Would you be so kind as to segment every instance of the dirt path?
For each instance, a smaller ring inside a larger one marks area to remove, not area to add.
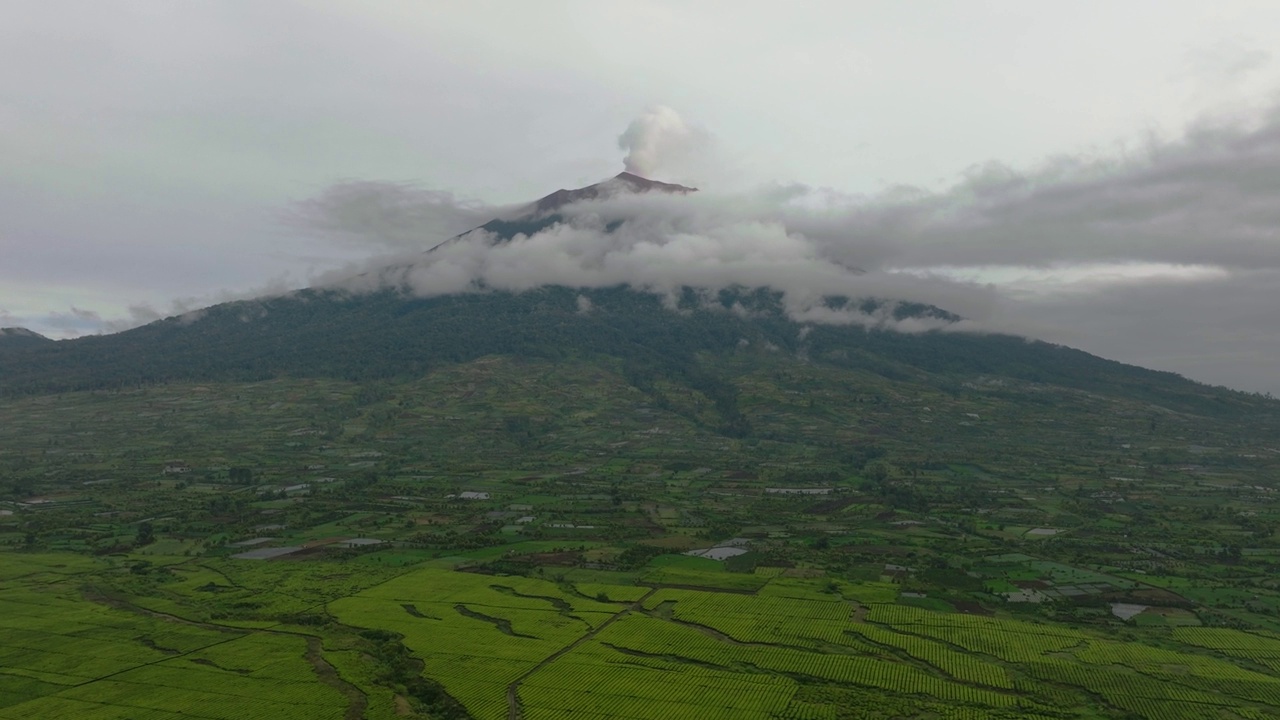
[[[85,599],[116,609],[165,620],[171,622],[195,626],[204,629],[222,633],[233,634],[239,637],[249,634],[254,631],[246,629],[193,620],[168,613],[149,609],[131,602],[116,594],[107,592],[96,586],[86,586],[81,589]]]
[[[306,657],[320,681],[344,694],[348,701],[348,706],[344,716],[344,720],[364,720],[368,701],[367,697],[362,690],[342,679],[336,669],[324,658],[321,639],[315,636],[307,636],[307,648]]]
[[[518,696],[518,690],[521,683],[538,671],[582,644],[592,639],[611,624],[620,618],[632,612],[641,610],[644,602],[660,589],[654,586],[643,596],[577,639],[546,658],[531,669],[517,678],[507,686],[507,697],[509,709],[508,720],[522,720]]]

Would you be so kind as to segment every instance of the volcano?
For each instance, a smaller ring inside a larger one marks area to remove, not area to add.
[[[497,242],[504,242],[518,235],[531,236],[565,220],[559,211],[569,204],[610,198],[621,195],[650,193],[685,194],[697,192],[697,188],[652,180],[625,171],[606,180],[587,186],[575,189],[560,189],[522,207],[508,216],[494,219],[478,227],[442,242],[430,250],[450,244],[478,230],[492,233]]]
[[[629,172],[624,171],[609,179],[592,185],[572,190],[560,189],[538,200],[523,211],[524,215],[535,217],[554,212],[571,203],[607,198],[618,194],[655,192],[681,194],[696,192],[697,188],[651,180]]]
[[[736,377],[759,361],[774,367],[780,361],[825,366],[849,383],[870,374],[899,384],[905,395],[984,382],[1055,387],[1159,404],[1165,408],[1212,415],[1259,411],[1252,396],[1198,384],[1175,375],[1109,361],[1078,350],[1008,335],[954,331],[959,316],[926,304],[835,296],[824,300],[831,309],[854,309],[866,316],[886,318],[883,326],[804,323],[787,314],[782,293],[767,287],[683,288],[660,296],[645,288],[546,285],[515,293],[475,284],[454,294],[417,298],[399,284],[373,282],[374,291],[361,293],[317,286],[274,297],[224,303],[119,333],[71,340],[16,343],[0,355],[0,395],[19,395],[124,388],[183,381],[237,382],[284,378],[336,378],[355,382],[415,377],[490,357],[595,363],[624,373],[643,393],[667,386],[699,387],[704,395],[717,398],[725,427],[740,435],[746,432],[732,401]],[[558,190],[479,227],[497,244],[565,222],[564,209],[571,204],[629,193],[691,194],[696,188],[651,180],[625,172],[604,181],[574,190]],[[928,332],[897,332],[893,323],[907,318],[933,321]],[[1016,396],[1030,402],[1043,395],[1028,393]]]

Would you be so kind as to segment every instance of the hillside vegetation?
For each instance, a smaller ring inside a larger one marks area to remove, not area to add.
[[[219,307],[116,335],[0,352],[0,659],[0,719],[344,718],[760,718],[1085,718],[1171,720],[1280,717],[1280,452],[1276,402],[1013,337],[795,325],[766,293],[725,294],[717,310],[686,296],[681,313],[640,292],[551,289],[518,295],[488,293],[432,299],[316,293]],[[940,312],[911,306],[893,309],[903,317]]]

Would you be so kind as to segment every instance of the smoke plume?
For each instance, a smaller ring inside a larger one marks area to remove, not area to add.
[[[697,183],[699,166],[704,163],[711,149],[711,135],[704,130],[689,124],[671,107],[656,106],[649,109],[631,123],[618,139],[619,147],[627,152],[623,162],[627,171],[643,177]]]

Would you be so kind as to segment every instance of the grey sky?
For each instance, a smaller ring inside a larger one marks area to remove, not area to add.
[[[692,181],[738,201],[727,224],[697,227],[716,233],[755,213],[776,209],[823,260],[996,283],[994,289],[954,282],[945,286],[972,299],[995,293],[985,320],[1106,355],[1245,389],[1280,392],[1271,357],[1280,357],[1280,300],[1275,117],[1265,117],[1280,88],[1280,4],[1272,2],[638,2],[145,2],[45,2],[11,3],[0,26],[0,325],[21,324],[58,337],[108,329],[238,293],[306,283],[317,273],[435,234],[486,210],[467,199],[502,206],[601,179],[623,168],[618,135],[655,105],[674,107],[701,138],[697,161],[670,164],[661,180]],[[344,239],[285,219],[300,203],[387,202],[391,187],[411,194],[399,218],[352,227]],[[756,187],[805,184],[803,212],[759,201]],[[1229,128],[1216,136],[1186,129],[1207,123]]]

